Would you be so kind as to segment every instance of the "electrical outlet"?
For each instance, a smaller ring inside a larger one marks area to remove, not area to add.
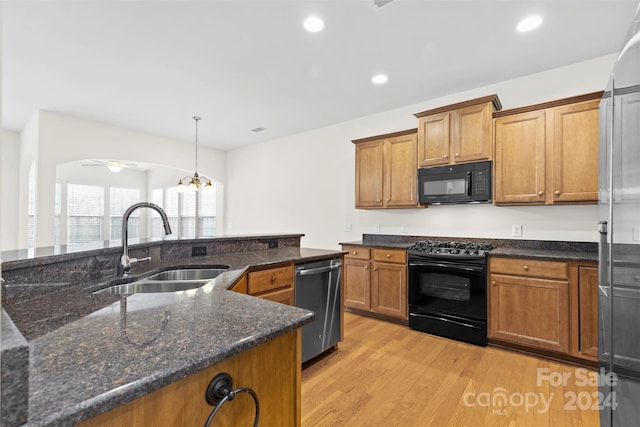
[[[409,228],[408,224],[403,224],[402,227],[402,233],[408,233],[409,229]]]
[[[375,227],[375,232],[380,233],[381,231],[381,224],[376,224]]]
[[[632,228],[632,240],[635,241],[640,241],[640,228],[639,226],[635,226],[633,227]]]
[[[233,228],[233,224],[230,222],[228,222],[227,225],[227,229],[231,229]]]
[[[352,224],[345,224],[344,231],[347,232],[352,232]]]
[[[270,240],[268,243],[268,248],[278,248],[278,241],[276,240]]]
[[[521,225],[512,225],[512,237],[522,237],[523,233],[523,226]]]
[[[207,254],[207,247],[205,246],[195,246],[193,247],[192,248],[192,256],[206,256]]]

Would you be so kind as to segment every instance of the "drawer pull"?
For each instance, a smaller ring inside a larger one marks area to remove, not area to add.
[[[386,258],[391,258],[391,255],[390,254],[386,254]]]
[[[524,268],[523,269],[526,271],[530,270],[528,269],[530,268],[526,265],[522,267]]]
[[[274,275],[272,275],[271,280],[271,282],[275,282],[276,280],[276,276]]]
[[[352,254],[352,255],[356,255],[359,253],[357,251],[353,251]]]

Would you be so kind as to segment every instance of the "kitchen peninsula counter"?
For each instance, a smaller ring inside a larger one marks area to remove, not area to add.
[[[181,292],[127,295],[93,295],[92,292],[109,284],[113,277],[87,282],[25,283],[7,284],[3,290],[3,302],[10,301],[4,308],[28,341],[30,353],[29,367],[28,426],[73,425],[120,406],[236,355],[284,335],[312,321],[314,316],[313,312],[226,290],[248,269],[263,268],[290,263],[308,262],[340,256],[343,252],[295,247],[281,247],[238,253],[229,253],[136,265],[133,272],[142,278],[162,269],[226,264],[231,268],[203,287]]]

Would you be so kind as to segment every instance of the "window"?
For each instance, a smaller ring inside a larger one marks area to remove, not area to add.
[[[163,229],[162,220],[159,214],[155,210],[151,210],[151,229],[150,236],[162,236],[164,233]],[[162,207],[163,205],[163,188],[152,189],[150,201],[155,204]]]
[[[200,237],[211,237],[215,236],[216,228],[216,201],[217,197],[216,190],[217,186],[214,185],[213,190],[208,192],[203,191],[199,192],[199,200],[198,213]]]
[[[152,202],[162,206],[167,215],[174,234],[178,237],[188,238],[203,237],[214,237],[216,230],[216,196],[215,185],[213,191],[201,191],[194,193],[178,193],[176,187],[159,188],[152,190]],[[153,212],[151,237],[162,237],[164,233],[160,216]],[[195,229],[198,224],[199,230]]]
[[[123,215],[127,208],[136,203],[140,202],[140,189],[126,188],[110,187],[110,240],[117,240],[121,238],[122,234],[122,221]],[[136,209],[129,218],[128,223],[128,234],[129,238],[140,238],[139,227],[140,210]]]
[[[104,188],[99,186],[95,186],[72,184],[68,184],[67,205],[67,243],[71,244],[91,242],[104,240],[102,236],[104,209]]]
[[[167,216],[174,235],[178,235],[179,229],[178,225],[179,209],[179,194],[176,187],[168,187],[164,189],[164,201],[163,208]],[[162,237],[164,234],[164,232],[160,221],[160,226],[158,230],[157,234],[152,234],[152,237]]]
[[[180,194],[181,198],[179,212],[180,212],[179,219],[179,237],[196,238],[196,205],[197,193],[193,192],[194,193],[184,193]]]

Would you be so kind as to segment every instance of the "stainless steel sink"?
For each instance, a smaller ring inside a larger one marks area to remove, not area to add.
[[[162,281],[181,281],[204,280],[211,280],[219,275],[228,269],[215,268],[217,269],[181,269],[169,270],[158,273],[147,278],[147,280]]]
[[[184,291],[201,287],[209,282],[219,275],[228,270],[229,266],[220,266],[217,268],[206,268],[176,269],[164,271],[153,275],[147,278],[141,279],[130,283],[114,285],[94,292],[92,294],[123,294],[146,293],[158,293]]]

